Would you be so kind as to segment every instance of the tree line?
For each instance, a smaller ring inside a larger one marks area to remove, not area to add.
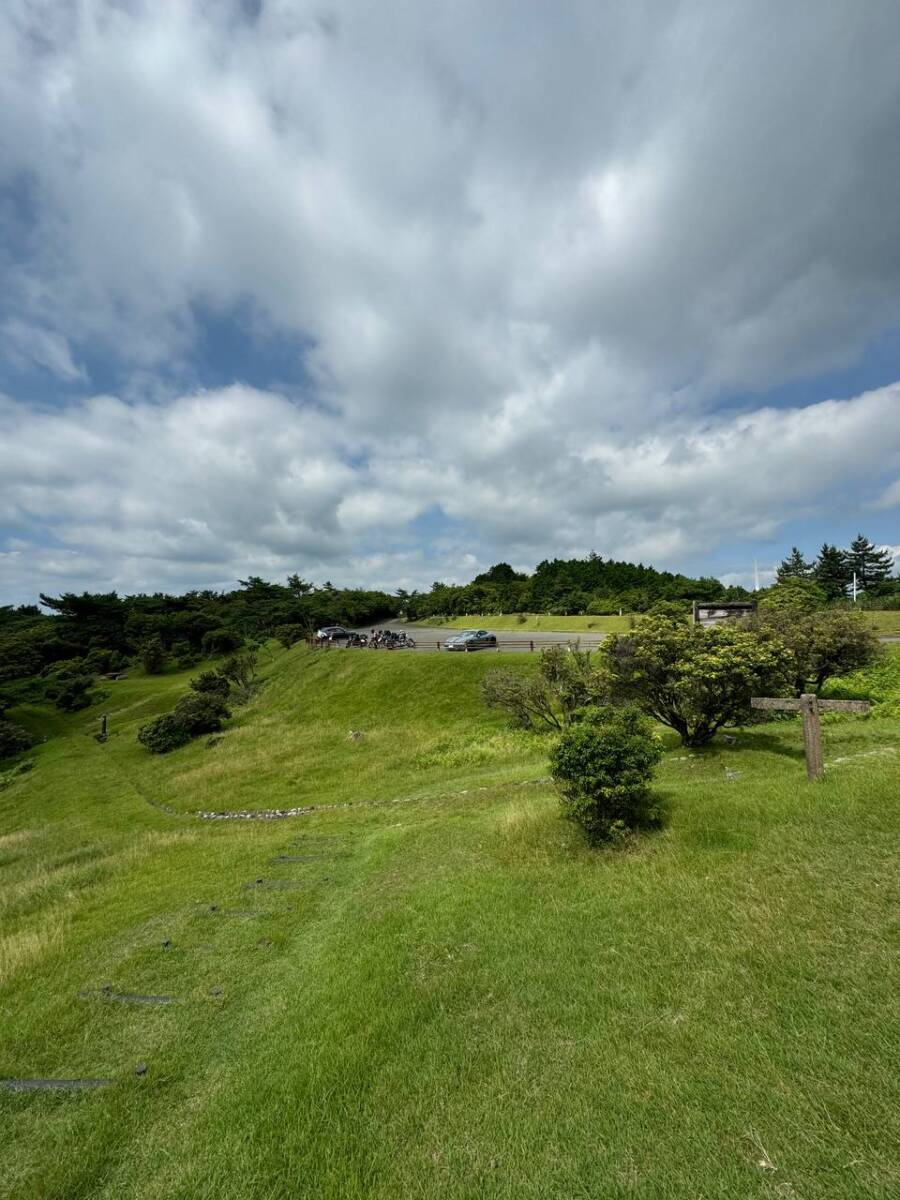
[[[411,619],[483,613],[541,612],[556,615],[582,614],[607,615],[623,611],[633,613],[646,611],[661,601],[706,601],[739,599],[749,594],[742,588],[727,587],[713,577],[696,578],[664,571],[640,564],[604,559],[594,552],[583,559],[543,560],[531,575],[514,571],[508,563],[499,562],[464,586],[435,582],[427,593],[399,593],[403,608]]]
[[[161,593],[120,597],[116,592],[51,595],[40,594],[41,606],[0,607],[0,710],[22,696],[21,682],[36,677],[43,679],[46,694],[62,708],[79,707],[84,694],[84,681],[137,661],[151,674],[162,670],[170,661],[186,669],[208,657],[231,653],[247,642],[263,641],[285,629],[295,631],[290,640],[322,625],[335,623],[368,624],[397,614],[398,598],[379,591],[334,588],[329,582],[318,588],[292,574],[284,585],[253,577],[241,581],[234,591],[193,590],[179,597]]]
[[[585,559],[543,560],[531,575],[514,571],[509,564],[501,561],[463,586],[435,582],[427,593],[398,593],[403,611],[412,619],[458,616],[470,613],[487,614],[530,612],[557,615],[584,614],[646,613],[661,602],[727,602],[751,598],[752,592],[740,586],[726,586],[714,577],[692,577],[639,564],[607,560],[592,552]],[[855,572],[862,602],[887,607],[900,603],[900,579],[891,577],[893,566],[891,552],[879,549],[861,533],[846,550],[825,543],[815,559],[808,562],[796,546],[777,569],[778,582],[788,578],[802,578],[820,587],[827,602],[847,598]]]
[[[795,545],[776,570],[779,583],[787,579],[802,579],[818,585],[828,600],[839,600],[847,597],[850,593],[855,575],[858,593],[863,593],[866,601],[893,601],[900,604],[900,579],[893,577],[893,558],[889,550],[877,548],[864,534],[859,533],[846,549],[825,542],[814,559],[808,561],[801,550]]]

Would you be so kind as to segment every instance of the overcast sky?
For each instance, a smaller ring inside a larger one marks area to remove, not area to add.
[[[13,602],[67,589],[171,590],[232,584],[249,573],[398,588],[464,579],[501,558],[528,570],[543,557],[596,553],[749,582],[754,558],[771,567],[795,541],[811,553],[825,539],[846,542],[860,529],[900,551],[900,7],[895,0],[697,0],[525,3],[520,0],[381,0],[377,3],[286,0],[3,0],[0,16],[0,599]]]

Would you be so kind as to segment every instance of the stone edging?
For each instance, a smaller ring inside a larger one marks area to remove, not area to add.
[[[383,800],[338,803],[325,805],[301,806],[284,809],[224,811],[199,811],[189,814],[203,820],[277,820],[316,813],[364,807],[376,807],[446,799],[497,790],[505,787],[520,788],[547,785],[553,781],[550,777],[503,784],[488,785],[444,793],[419,795]]]

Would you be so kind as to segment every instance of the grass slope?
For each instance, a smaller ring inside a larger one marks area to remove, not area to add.
[[[900,721],[848,720],[826,727],[826,760],[836,763],[824,785],[806,784],[796,723],[757,727],[701,754],[669,746],[658,780],[672,813],[666,830],[625,855],[592,854],[559,818],[551,790],[512,785],[543,770],[543,745],[511,734],[477,704],[476,680],[496,659],[293,651],[272,661],[266,688],[212,751],[198,743],[158,760],[133,745],[136,723],[171,706],[187,677],[125,680],[107,703],[117,735],[102,747],[89,736],[94,713],[64,719],[28,774],[8,776],[1,798],[0,1076],[113,1077],[114,1087],[86,1094],[0,1094],[0,1195],[35,1197],[380,1200],[397,1197],[805,1198],[892,1198],[900,1192],[896,920]],[[183,810],[314,796],[355,806],[276,823],[211,823],[160,811],[148,799]],[[126,1004],[80,993],[110,983],[116,991],[173,995],[173,1005]],[[300,883],[292,889],[244,888],[258,878]],[[489,790],[441,798],[450,784]],[[392,791],[433,798],[388,804]],[[348,728],[366,731],[363,743],[346,742]]]
[[[572,616],[553,616],[545,614],[515,614],[493,615],[476,614],[464,616],[439,619],[433,618],[424,620],[418,623],[425,626],[440,625],[447,628],[467,629],[474,628],[485,628],[493,631],[514,630],[525,632],[531,630],[547,632],[586,632],[609,633],[626,631],[630,626],[629,617],[580,615]]]

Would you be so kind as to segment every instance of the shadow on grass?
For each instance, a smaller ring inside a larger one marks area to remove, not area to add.
[[[743,755],[757,750],[796,760],[805,758],[803,746],[790,746],[773,733],[764,733],[755,728],[751,732],[741,731],[735,735],[736,741],[732,743],[723,741],[720,734],[718,740],[699,747],[684,747],[685,751],[700,758],[722,757],[726,755]]]

